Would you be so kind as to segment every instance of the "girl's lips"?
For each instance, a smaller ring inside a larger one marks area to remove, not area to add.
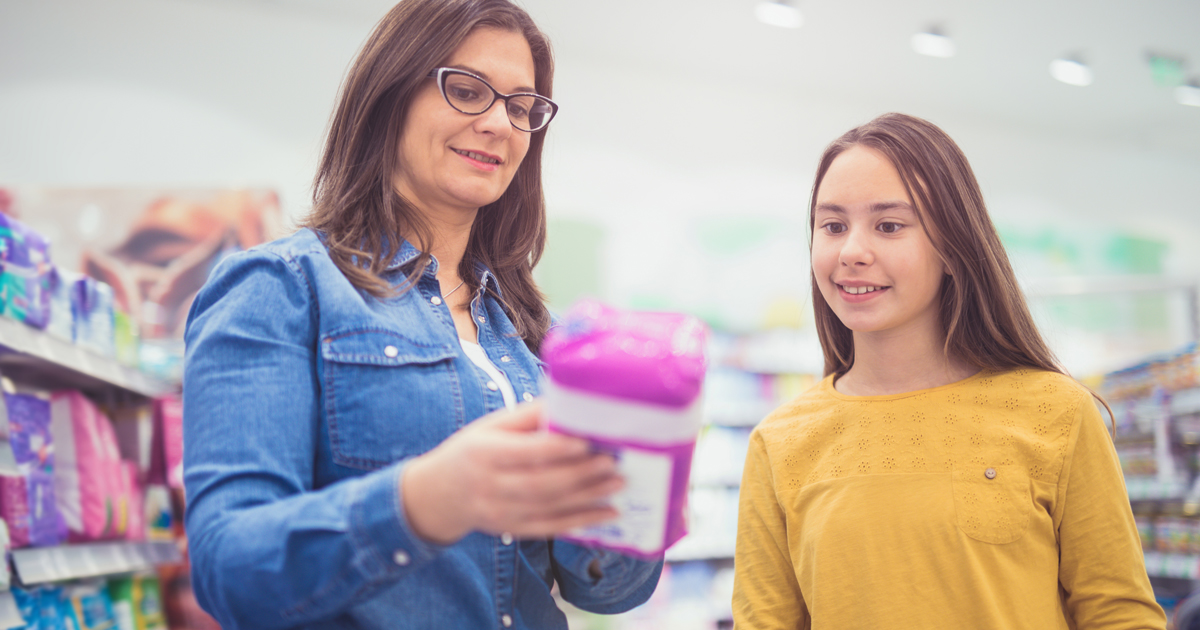
[[[847,292],[842,285],[837,285],[840,297],[845,301],[851,303],[862,303],[870,300],[889,290],[891,287],[881,287],[873,291],[864,293],[854,294]]]

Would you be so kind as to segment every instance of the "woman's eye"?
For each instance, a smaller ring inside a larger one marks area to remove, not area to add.
[[[879,225],[879,229],[883,232],[888,234],[892,234],[897,232],[903,227],[902,224],[891,222],[886,222]]]
[[[520,120],[528,119],[528,112],[526,108],[516,103],[509,103],[508,109],[510,116],[514,117]]]
[[[479,99],[479,94],[472,90],[465,88],[451,88],[449,90],[451,97],[457,100],[469,102]]]

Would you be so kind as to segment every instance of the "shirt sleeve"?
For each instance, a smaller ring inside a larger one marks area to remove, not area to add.
[[[413,534],[406,521],[399,489],[402,463],[314,491],[314,462],[321,434],[315,357],[317,334],[316,310],[308,283],[294,262],[268,252],[254,250],[233,256],[218,267],[193,303],[185,336],[184,409],[184,479],[188,502],[186,517],[193,582],[198,602],[227,629],[292,627],[328,617],[418,570],[441,553],[442,548],[425,543]]]
[[[1090,397],[1081,401],[1059,484],[1057,521],[1060,549],[1059,581],[1063,589],[1068,613],[1080,630],[1119,629],[1163,629],[1167,626],[1164,612],[1156,602],[1146,571],[1141,546],[1116,452],[1100,412]]]
[[[556,539],[552,544],[553,571],[563,598],[580,609],[601,614],[614,614],[627,611],[647,601],[655,590],[663,567],[663,558],[653,561],[641,560],[622,554],[601,549],[591,548]]]
[[[810,619],[791,560],[784,512],[776,497],[772,472],[762,433],[757,429],[752,433],[740,489],[737,539],[735,555],[735,575],[732,607],[735,629],[740,630],[810,629]]]

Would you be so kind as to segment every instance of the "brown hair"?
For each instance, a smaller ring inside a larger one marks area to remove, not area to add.
[[[923,119],[891,112],[849,131],[827,146],[819,162],[810,200],[810,249],[819,187],[835,158],[853,146],[865,146],[884,154],[897,170],[916,209],[917,216],[949,272],[941,280],[939,318],[945,335],[944,352],[982,369],[997,371],[1026,367],[1066,374],[1036,328],[1007,256],[985,206],[980,187],[963,152],[942,129]],[[842,323],[820,293],[815,274],[811,278],[815,320],[825,359],[824,374],[845,374],[854,363],[853,332]]]
[[[530,45],[535,67],[535,91],[552,97],[553,60],[549,43],[526,12],[506,0],[402,0],[380,21],[349,70],[331,124],[324,151],[314,182],[313,211],[302,223],[323,236],[331,259],[356,288],[379,299],[396,293],[380,275],[399,251],[401,234],[408,234],[421,254],[408,270],[403,292],[415,284],[431,262],[432,228],[393,187],[393,174],[405,166],[399,162],[400,139],[409,105],[428,74],[446,60],[475,28],[492,27],[521,33]],[[471,291],[478,289],[475,265],[482,262],[495,276],[505,295],[494,293],[508,313],[518,334],[535,353],[551,319],[531,272],[543,254],[546,235],[545,203],[541,182],[541,159],[545,130],[531,134],[529,148],[512,182],[498,200],[480,209],[458,270]]]

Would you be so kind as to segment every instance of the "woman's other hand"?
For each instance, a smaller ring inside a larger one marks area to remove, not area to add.
[[[603,501],[624,486],[611,456],[592,452],[586,440],[538,430],[543,407],[539,401],[489,414],[461,429],[431,451],[413,460],[407,467],[401,482],[405,513],[416,534],[429,541],[447,545],[476,530],[492,534],[509,533],[517,537],[546,537],[577,527],[614,519],[618,513]]]

